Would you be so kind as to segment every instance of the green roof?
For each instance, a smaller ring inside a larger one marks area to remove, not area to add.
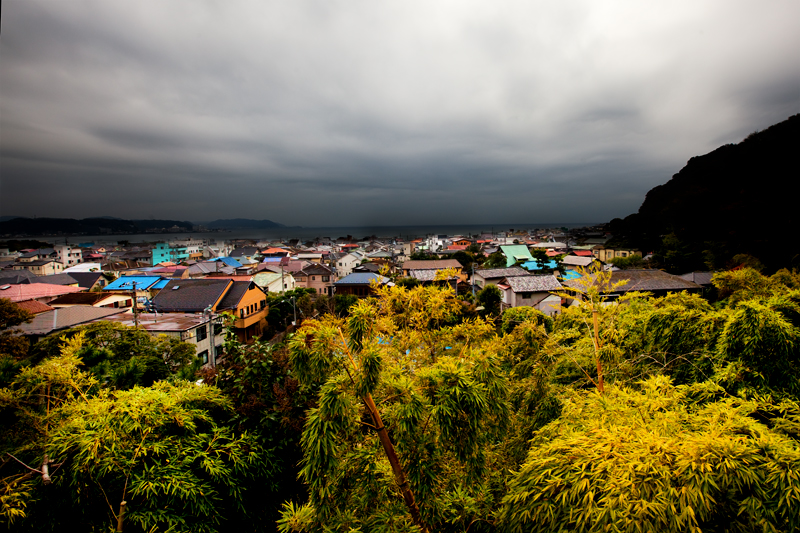
[[[502,252],[507,258],[506,268],[512,266],[519,260],[526,261],[532,261],[533,259],[527,246],[525,245],[505,245],[500,247]]]

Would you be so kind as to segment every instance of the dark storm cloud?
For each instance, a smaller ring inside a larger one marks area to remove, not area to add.
[[[666,181],[691,158],[800,112],[799,3],[777,1],[766,7],[748,2],[703,2],[655,7],[637,2],[502,2],[238,1],[13,0],[4,4],[0,41],[1,213],[79,217],[96,215],[170,217],[195,220],[236,217],[269,218],[288,224],[318,225],[605,220],[635,211],[649,188]]]

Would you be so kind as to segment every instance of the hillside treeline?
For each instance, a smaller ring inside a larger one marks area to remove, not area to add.
[[[654,252],[661,265],[671,272],[681,274],[694,270],[712,270],[725,268],[735,255],[745,253],[759,258],[771,273],[787,265],[796,268],[800,265],[800,238],[795,228],[793,195],[781,193],[790,190],[800,172],[800,161],[797,148],[800,144],[800,115],[794,115],[784,121],[752,134],[739,143],[724,145],[707,154],[691,158],[684,167],[667,182],[649,190],[638,212],[621,219],[614,219],[606,226],[615,236],[609,246],[626,246],[640,249],[645,253]]]
[[[345,316],[326,314],[308,320],[281,345],[242,345],[229,335],[225,364],[212,371],[198,369],[181,343],[149,338],[141,332],[107,324],[74,329],[3,357],[0,375],[1,520],[9,531],[54,531],[78,525],[88,531],[211,531],[352,532],[704,531],[792,531],[800,528],[800,275],[783,270],[770,277],[745,269],[715,275],[718,303],[685,293],[656,298],[633,292],[614,302],[604,302],[597,283],[564,295],[577,303],[553,319],[530,308],[509,309],[499,316],[483,316],[445,287],[376,288],[376,297],[358,301]]]

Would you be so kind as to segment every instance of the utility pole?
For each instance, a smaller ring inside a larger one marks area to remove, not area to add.
[[[136,281],[131,282],[133,299],[132,298],[133,307],[132,309],[134,318],[135,326],[137,329],[139,324],[138,321],[138,307],[137,302],[136,285]]]
[[[475,296],[475,292],[474,273],[475,270],[474,261],[471,266],[472,268],[471,284],[473,300],[474,300]]]

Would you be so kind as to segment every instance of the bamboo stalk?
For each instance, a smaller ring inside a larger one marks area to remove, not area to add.
[[[601,394],[604,393],[604,383],[602,367],[600,360],[600,353],[599,355],[600,348],[598,328],[598,311],[595,309],[592,310],[593,315],[594,335],[594,339],[595,357],[597,369],[597,375],[598,379],[597,383],[597,387]]]
[[[367,393],[363,399],[373,419],[377,433],[392,468],[395,478],[414,523],[423,533],[429,533],[429,529],[423,521],[417,504],[414,495],[398,457],[393,444],[384,425],[379,412],[372,398],[371,394]]]

